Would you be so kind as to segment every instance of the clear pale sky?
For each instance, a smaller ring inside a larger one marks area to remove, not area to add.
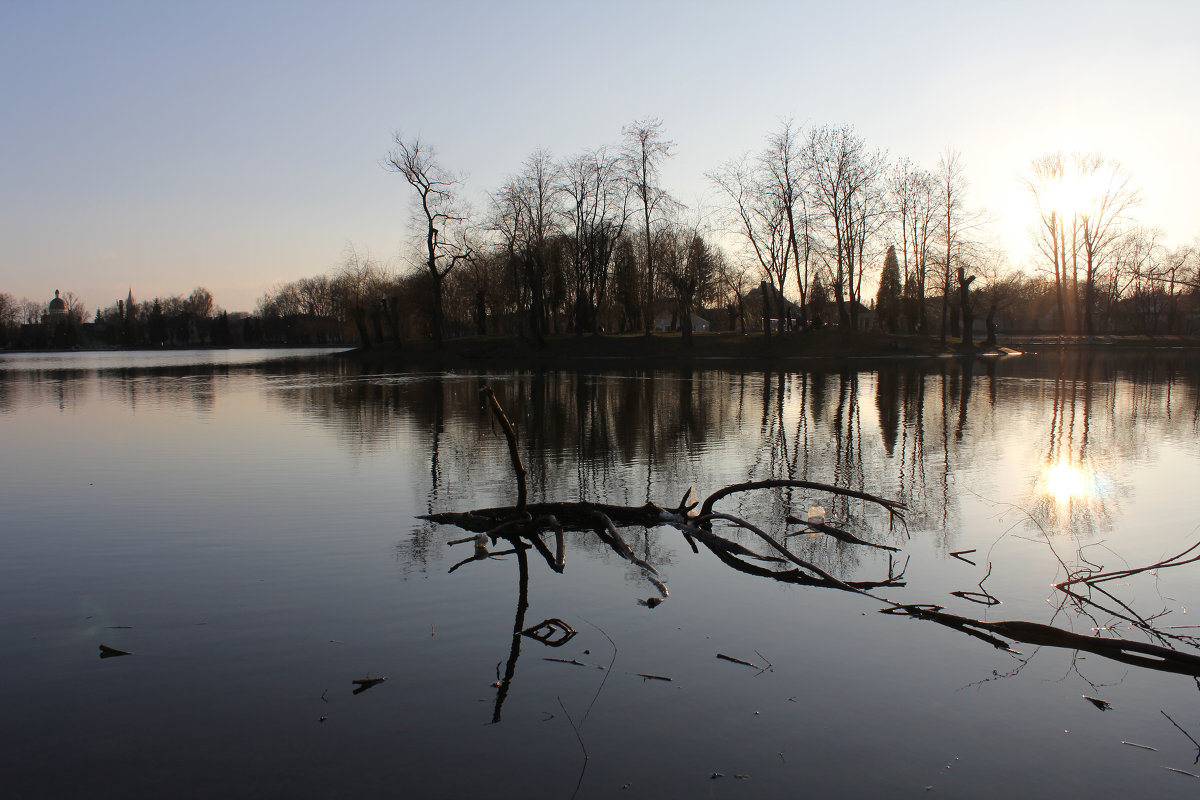
[[[228,311],[249,310],[269,286],[333,268],[349,243],[400,270],[410,262],[410,198],[402,179],[380,167],[397,129],[434,143],[446,167],[469,173],[467,189],[476,207],[539,145],[561,157],[619,139],[622,126],[635,119],[659,116],[678,153],[664,169],[664,185],[684,202],[695,206],[711,193],[703,173],[753,148],[786,116],[803,125],[853,123],[869,144],[932,168],[947,145],[961,151],[971,183],[967,202],[995,214],[997,235],[1018,265],[1030,257],[1026,229],[1034,220],[1017,178],[1033,157],[1054,150],[1096,150],[1121,161],[1143,192],[1142,222],[1165,229],[1168,244],[1184,244],[1200,234],[1197,193],[1200,182],[1200,2],[780,2],[421,2],[72,2],[0,0],[0,131],[0,290],[44,302],[58,289],[81,295],[91,312],[132,290],[136,298],[185,293],[203,284]]]

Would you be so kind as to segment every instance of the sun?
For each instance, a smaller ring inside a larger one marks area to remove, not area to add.
[[[1068,219],[1083,214],[1088,214],[1108,192],[1115,175],[1114,166],[1093,154],[1076,154],[1063,159],[1054,178],[1044,185],[1043,202],[1045,207],[1058,213],[1059,217]]]

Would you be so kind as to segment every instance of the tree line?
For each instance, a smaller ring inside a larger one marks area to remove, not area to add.
[[[97,309],[92,318],[81,298],[72,292],[62,293],[63,306],[55,313],[54,301],[39,303],[23,298],[17,302],[10,293],[0,292],[0,345],[30,348],[89,346],[167,347],[205,346],[227,346],[246,343],[248,331],[253,342],[257,321],[244,314],[232,315],[216,306],[212,293],[202,286],[194,289],[190,294],[162,296],[143,301],[136,300],[131,289],[125,298],[116,300],[109,306]]]
[[[633,121],[614,143],[560,159],[536,148],[502,184],[488,193],[485,209],[473,213],[467,202],[464,177],[444,166],[428,142],[398,134],[382,165],[408,183],[416,237],[412,270],[397,275],[354,252],[333,276],[289,283],[264,297],[259,308],[314,314],[318,304],[304,300],[321,286],[342,287],[325,313],[353,322],[363,342],[426,335],[439,345],[446,336],[507,334],[541,343],[548,334],[679,330],[687,343],[699,314],[706,329],[790,331],[831,324],[850,330],[870,327],[972,342],[975,329],[1058,333],[1195,333],[1200,256],[1195,245],[1167,249],[1161,231],[1137,224],[1131,214],[1141,198],[1119,163],[1096,154],[1050,154],[1033,160],[1022,177],[1039,221],[1031,234],[1041,257],[1026,270],[1014,268],[992,238],[989,214],[969,204],[966,168],[962,154],[947,149],[929,170],[869,146],[851,125],[800,127],[786,120],[765,136],[762,146],[705,174],[722,203],[712,212],[687,207],[662,186],[662,167],[676,152],[659,119]]]
[[[850,125],[798,126],[787,119],[765,135],[759,148],[710,169],[705,176],[719,203],[715,209],[689,208],[663,186],[662,168],[676,153],[660,119],[650,118],[627,124],[615,142],[560,159],[538,147],[487,198],[481,209],[470,208],[464,175],[445,167],[428,141],[398,133],[381,166],[402,177],[412,204],[411,267],[399,271],[351,246],[331,271],[270,287],[250,318],[216,311],[206,290],[139,303],[131,296],[97,312],[92,335],[100,343],[154,345],[201,343],[376,344],[427,337],[439,346],[446,337],[508,335],[540,345],[548,335],[678,331],[688,344],[694,330],[760,330],[766,335],[832,325],[848,331],[866,327],[971,342],[978,327],[993,341],[997,332],[1195,334],[1200,310],[1200,249],[1196,244],[1167,248],[1163,231],[1137,223],[1132,214],[1142,198],[1118,162],[1100,155],[1051,153],[1032,160],[1021,177],[1033,207],[1036,261],[1018,270],[992,238],[990,215],[969,203],[965,159],[948,148],[929,169],[874,148]],[[43,319],[47,307],[0,293],[0,329],[6,343]],[[76,326],[88,316],[77,296],[65,294]]]

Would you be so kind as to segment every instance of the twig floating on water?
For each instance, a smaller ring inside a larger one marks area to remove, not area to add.
[[[544,657],[543,660],[548,661],[575,665],[582,666],[587,666],[575,659],[565,659],[548,657]]]
[[[1195,778],[1200,779],[1200,775],[1184,770],[1171,767],[1167,766],[1162,766],[1163,769],[1178,773],[1189,776]]]
[[[951,591],[950,595],[975,603],[987,606],[999,605],[1002,602],[992,595],[986,592],[979,592],[963,590]]]
[[[1200,742],[1198,742],[1185,730],[1180,726],[1164,711],[1160,709],[1160,711],[1172,724],[1175,727],[1187,737],[1198,749],[1197,758],[1197,762],[1200,762]]]
[[[358,687],[353,690],[353,694],[359,694],[374,686],[387,680],[386,676],[377,678],[372,678],[356,679],[351,682]]]
[[[107,658],[123,656],[132,654],[131,652],[125,651],[110,647],[101,643],[99,646],[100,653],[99,658]]]
[[[1112,707],[1111,703],[1107,701],[1085,695],[1082,695],[1082,699],[1087,701],[1102,711],[1110,710]]]
[[[977,566],[977,563],[965,557],[965,555],[976,552],[975,548],[950,552],[949,555],[972,566]]]
[[[717,658],[756,669],[761,669],[759,666],[751,662],[734,657],[719,653],[718,652]]]
[[[1136,743],[1128,741],[1122,740],[1121,744],[1138,748],[1152,751],[1157,752],[1157,748]]]
[[[661,681],[672,682],[673,678],[657,675],[651,674],[637,673],[637,676],[646,679],[659,680]]]
[[[567,623],[557,618],[549,618],[540,623],[522,630],[521,634],[534,639],[546,645],[553,647],[559,647],[571,640],[578,632]]]

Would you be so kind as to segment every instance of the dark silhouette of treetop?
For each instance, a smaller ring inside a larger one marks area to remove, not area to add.
[[[384,167],[402,175],[416,193],[418,206],[426,224],[425,243],[425,265],[431,278],[433,299],[431,333],[436,345],[441,347],[443,332],[442,282],[459,262],[472,256],[465,234],[466,213],[461,207],[461,178],[445,169],[438,160],[434,149],[419,138],[405,139],[398,131],[394,136],[396,148],[387,156]]]

